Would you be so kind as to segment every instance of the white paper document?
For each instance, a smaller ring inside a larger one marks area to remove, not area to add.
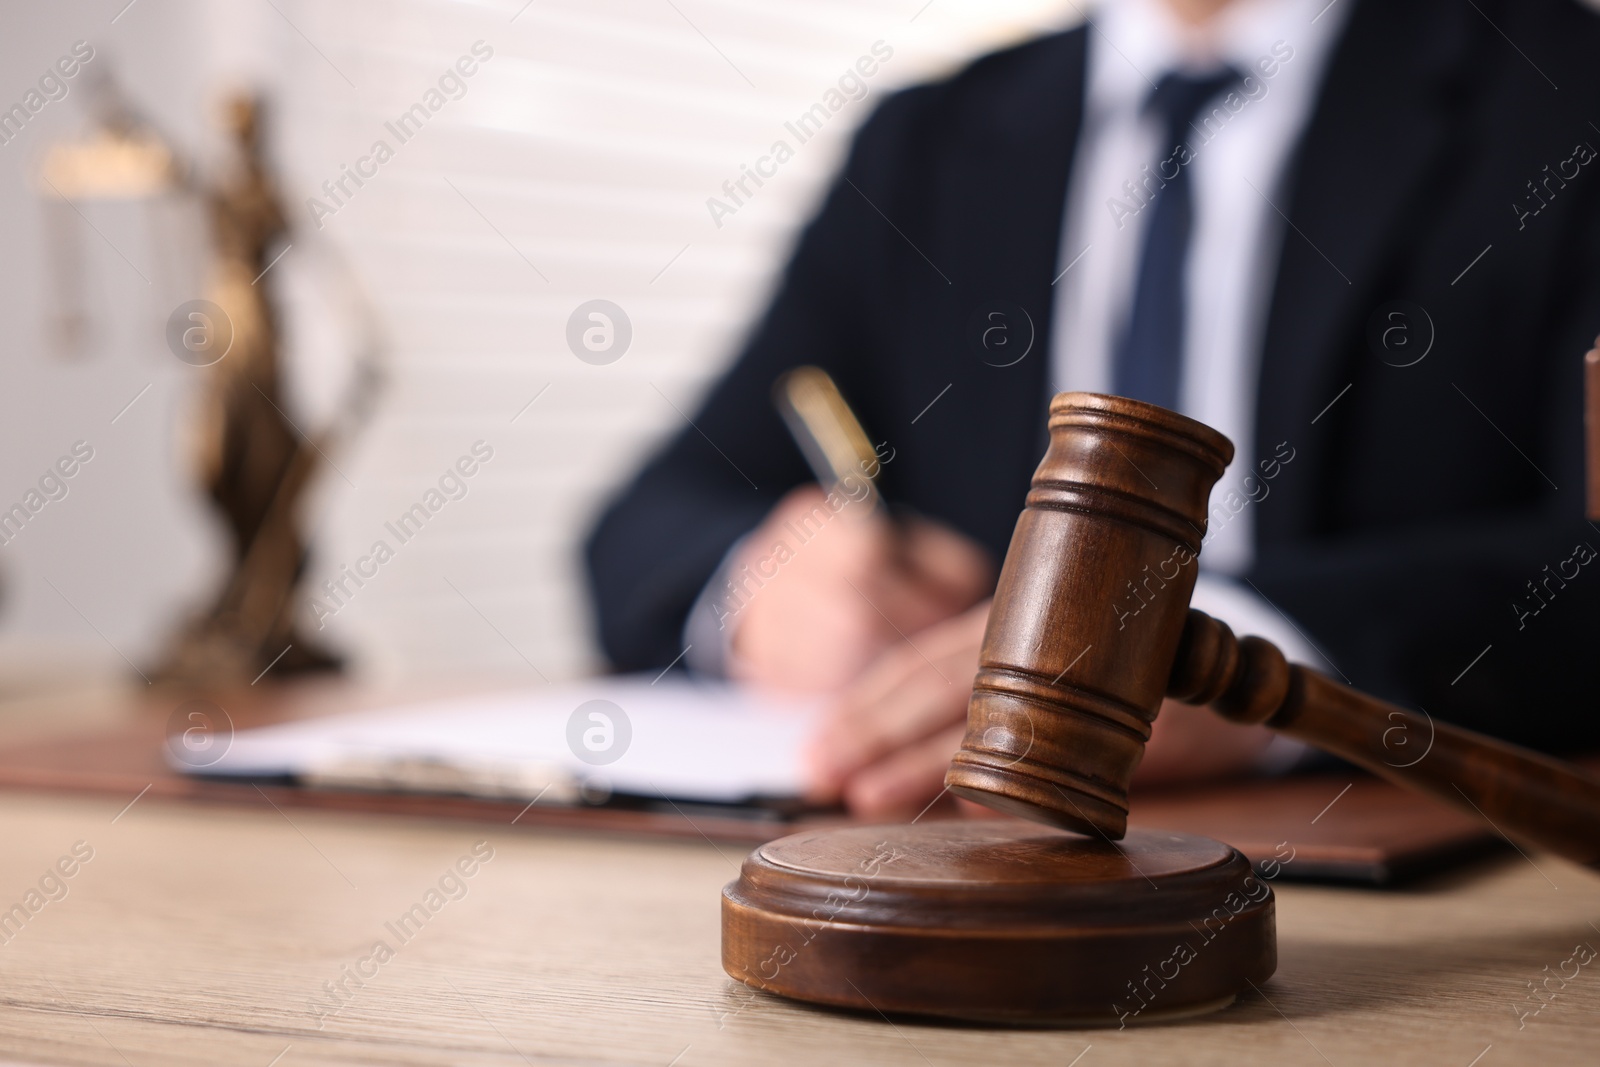
[[[204,766],[168,751],[172,766],[188,773],[245,778],[292,777],[305,785],[478,795],[569,803],[607,793],[714,803],[740,803],[759,798],[794,798],[803,791],[800,750],[821,706],[816,701],[775,699],[726,682],[646,675],[603,678],[525,690],[358,712],[240,731],[229,738],[220,757],[207,755]]]

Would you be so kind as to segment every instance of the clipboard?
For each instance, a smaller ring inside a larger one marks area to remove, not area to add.
[[[176,700],[131,700],[123,723],[0,745],[0,790],[100,796],[118,808],[135,798],[262,809],[313,810],[373,816],[459,820],[536,832],[552,830],[705,840],[751,847],[802,829],[852,823],[847,815],[776,797],[729,804],[668,795],[621,795],[556,802],[547,795],[534,801],[450,789],[389,791],[330,783],[302,784],[285,775],[229,777],[178,772],[168,756],[168,725]],[[1252,779],[1133,795],[1130,824],[1202,834],[1234,844],[1264,873],[1276,878],[1367,885],[1393,885],[1450,868],[1505,846],[1486,825],[1433,801],[1354,770],[1344,773]],[[245,727],[311,720],[376,703],[372,695],[344,682],[316,687],[290,688],[221,701]],[[953,817],[953,810],[936,808],[926,818]]]

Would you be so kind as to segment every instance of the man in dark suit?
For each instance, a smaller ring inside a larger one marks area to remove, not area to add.
[[[694,643],[689,660],[754,681],[837,693],[836,709],[813,749],[818,797],[839,796],[866,813],[912,809],[933,796],[955,743],[991,584],[1042,449],[1045,405],[1054,389],[1085,386],[1152,399],[1219,426],[1240,444],[1233,506],[1213,497],[1217,594],[1245,622],[1362,689],[1450,721],[1554,752],[1600,746],[1600,567],[1591,567],[1600,532],[1582,520],[1580,361],[1600,325],[1600,19],[1570,0],[1236,0],[1123,0],[1091,15],[1091,25],[983,58],[951,79],[893,95],[868,120],[742,354],[687,427],[610,506],[588,544],[602,643],[618,669],[662,667]],[[844,511],[804,546],[789,535],[797,518],[831,513],[767,397],[782,371],[811,362],[830,371],[880,447],[884,498],[919,518],[898,528]],[[1164,711],[1146,761],[1153,775],[1234,770],[1260,757],[1261,738],[1205,717]]]

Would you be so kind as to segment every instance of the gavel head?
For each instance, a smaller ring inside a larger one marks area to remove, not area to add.
[[[1209,494],[1234,454],[1229,439],[1202,424],[1145,402],[1085,393],[1062,393],[1050,403],[1048,451],[1037,470],[999,577],[969,707],[967,734],[945,778],[951,792],[1004,812],[1088,833],[1119,839],[1125,834],[1128,789],[1167,687],[1187,617],[1206,526]]]

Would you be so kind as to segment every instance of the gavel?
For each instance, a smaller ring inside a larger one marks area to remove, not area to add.
[[[1260,637],[1237,638],[1226,624],[1190,607],[1207,520],[1208,496],[1234,455],[1227,438],[1197,421],[1137,400],[1064,392],[1050,406],[1048,450],[1033,479],[998,582],[970,704],[967,734],[945,777],[951,791],[995,809],[1092,835],[1120,840],[1126,831],[1129,785],[1164,697],[1208,707],[1237,723],[1258,723],[1477,815],[1501,833],[1591,867],[1600,867],[1600,781],[1568,764],[1377,699],[1286,659],[1276,646]]]
[[[1025,1025],[1122,1026],[1217,1011],[1272,977],[1277,965],[1274,892],[1238,850],[1208,838],[1151,829],[1127,830],[1128,787],[1164,698],[1210,707],[1235,722],[1264,724],[1480,816],[1498,832],[1593,867],[1600,866],[1600,782],[1574,767],[1379,700],[1286,659],[1277,647],[1190,608],[1211,493],[1234,454],[1226,437],[1193,420],[1136,400],[1066,392],[1050,404],[1050,445],[1034,477],[999,579],[968,710],[968,728],[945,777],[949,791],[1022,819],[915,820],[907,825],[810,829],[761,846],[722,893],[723,966],[732,977],[756,988],[805,1001],[883,1014],[898,1012]]]

